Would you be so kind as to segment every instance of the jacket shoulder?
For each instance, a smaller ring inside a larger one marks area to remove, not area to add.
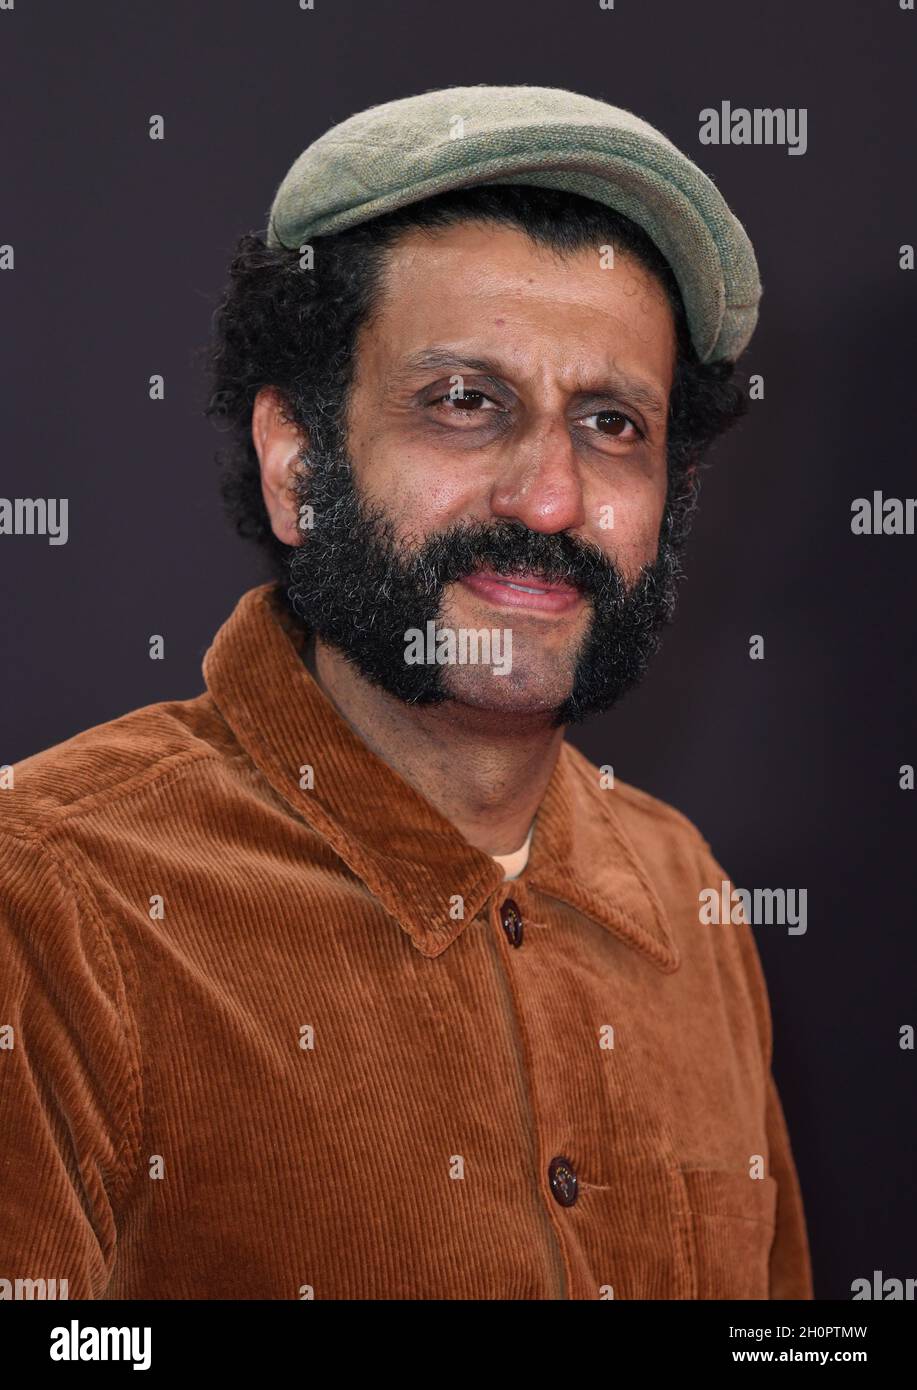
[[[710,846],[698,827],[683,813],[674,806],[615,776],[613,790],[600,793],[604,797],[611,794],[613,806],[628,833],[638,840],[646,838],[656,839],[681,840],[700,850],[710,852]],[[568,745],[572,756],[572,765],[580,778],[595,789],[600,786],[601,769],[572,745]]]
[[[5,774],[6,788],[0,794],[0,830],[8,834],[30,838],[42,829],[51,829],[54,824],[128,791],[173,774],[203,758],[225,755],[234,741],[208,691],[190,699],[155,703],[140,707],[114,719],[95,725],[11,765]]]

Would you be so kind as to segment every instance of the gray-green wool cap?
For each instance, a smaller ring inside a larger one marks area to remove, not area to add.
[[[599,100],[555,87],[474,85],[451,87],[371,107],[336,125],[306,148],[293,164],[277,189],[269,214],[267,245],[297,248],[317,236],[341,231],[446,190],[488,184],[522,184],[570,190],[616,209],[641,226],[666,258],[679,284],[694,345],[701,361],[736,359],[750,341],[757,319],[762,286],[751,240],[709,177],[658,130],[632,113]]]

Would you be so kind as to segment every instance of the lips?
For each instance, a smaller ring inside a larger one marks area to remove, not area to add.
[[[568,584],[549,582],[530,572],[522,572],[504,576],[490,570],[481,569],[465,577],[461,582],[474,593],[492,603],[554,613],[564,612],[575,607],[581,600],[582,595],[577,588]]]

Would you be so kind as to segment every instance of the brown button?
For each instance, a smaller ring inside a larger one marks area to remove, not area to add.
[[[514,947],[518,947],[522,944],[523,928],[523,920],[517,904],[513,899],[509,898],[504,901],[501,910],[501,922],[510,944]]]
[[[572,1206],[577,1199],[578,1191],[578,1181],[576,1173],[570,1161],[561,1156],[552,1159],[548,1167],[548,1176],[552,1192],[556,1200],[563,1206]]]

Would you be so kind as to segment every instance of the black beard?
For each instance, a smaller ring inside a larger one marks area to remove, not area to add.
[[[592,618],[577,658],[570,695],[553,710],[553,725],[571,725],[612,706],[640,681],[660,642],[663,628],[673,616],[681,571],[679,558],[695,498],[692,489],[667,498],[656,559],[642,570],[631,588],[599,547],[566,533],[543,534],[508,520],[452,526],[409,553],[397,544],[392,523],[381,507],[366,508],[354,487],[351,463],[340,442],[309,449],[307,470],[296,482],[296,500],[300,516],[307,505],[313,509],[313,526],[303,530],[304,542],[290,551],[284,594],[290,607],[306,627],[342,653],[364,677],[401,701],[418,705],[437,704],[454,697],[444,687],[441,665],[409,664],[405,659],[405,634],[409,628],[425,630],[428,620],[440,624],[444,586],[482,567],[503,574],[532,572],[549,582],[566,582],[578,586],[592,606]]]

